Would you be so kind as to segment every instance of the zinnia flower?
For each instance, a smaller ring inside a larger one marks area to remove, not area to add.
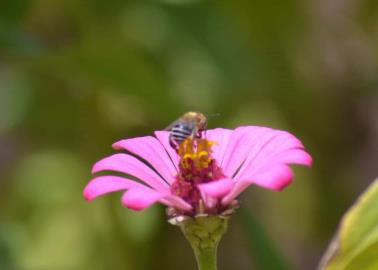
[[[310,166],[313,158],[305,151],[301,141],[288,132],[264,127],[252,126],[242,126],[233,130],[220,128],[207,130],[201,138],[188,139],[181,144],[177,151],[169,145],[169,131],[156,131],[154,136],[139,137],[121,140],[113,144],[113,148],[128,152],[114,154],[99,161],[93,166],[92,173],[96,174],[105,171],[121,172],[124,176],[108,175],[99,175],[89,182],[84,191],[84,195],[87,200],[92,200],[97,197],[114,191],[124,191],[121,201],[124,206],[137,211],[142,210],[157,202],[168,206],[170,217],[183,216],[220,215],[225,214],[237,206],[236,198],[248,187],[253,184],[265,188],[278,191],[290,184],[293,178],[293,173],[289,165],[296,164]]]
[[[142,210],[157,202],[168,206],[168,216],[171,223],[179,226],[192,247],[200,270],[216,270],[216,257],[218,245],[227,228],[227,219],[238,205],[236,197],[252,184],[278,191],[290,184],[293,178],[293,173],[288,164],[311,165],[312,158],[305,150],[301,142],[294,136],[287,132],[264,127],[250,126],[243,126],[234,130],[219,128],[205,131],[201,134],[200,138],[188,138],[179,144],[178,148],[170,145],[169,140],[170,133],[166,131],[155,131],[155,137],[151,136],[140,137],[122,140],[113,144],[114,149],[127,151],[127,153],[118,153],[100,160],[94,165],[92,170],[94,174],[104,171],[122,172],[123,176],[107,175],[98,176],[90,181],[84,190],[84,195],[87,200],[91,200],[106,193],[118,191],[125,191],[121,201],[124,206],[137,211]]]

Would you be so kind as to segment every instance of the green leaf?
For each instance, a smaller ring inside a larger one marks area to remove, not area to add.
[[[351,208],[344,216],[340,224],[338,232],[332,241],[320,264],[319,269],[330,270],[371,270],[378,269],[378,180],[377,178],[359,198],[355,204]]]

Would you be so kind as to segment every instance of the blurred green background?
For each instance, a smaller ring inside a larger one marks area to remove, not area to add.
[[[221,242],[219,255],[220,269],[314,269],[334,232],[341,216],[359,193],[378,175],[378,2],[374,0],[223,0],[213,1],[191,0],[109,1],[93,0],[1,0],[0,5],[0,269],[10,270],[133,269],[195,269],[195,261],[189,246],[177,228],[167,224],[162,206],[155,206],[141,213],[132,212],[119,205],[120,194],[113,194],[88,203],[82,198],[82,189],[91,178],[90,168],[95,161],[113,152],[110,145],[118,139],[149,134],[166,126],[187,110],[198,110],[207,114],[220,113],[219,117],[211,118],[208,126],[233,128],[242,125],[260,125],[289,130],[300,138],[314,158],[313,169],[295,167],[296,178],[293,184],[279,194],[252,186],[240,199],[242,208],[231,220],[229,231]]]

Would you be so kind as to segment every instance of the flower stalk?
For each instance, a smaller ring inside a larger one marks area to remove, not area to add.
[[[189,217],[176,224],[180,227],[186,238],[189,242],[194,252],[199,270],[217,270],[217,251],[218,245],[223,235],[227,229],[228,219],[223,217],[217,216],[199,216],[193,218]]]

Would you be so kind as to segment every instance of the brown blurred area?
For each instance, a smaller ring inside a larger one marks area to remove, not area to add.
[[[275,252],[264,252],[265,244],[251,241],[246,235],[257,235],[261,232],[253,226],[247,226],[239,212],[231,219],[229,231],[220,245],[220,269],[314,269],[337,226],[339,219],[361,191],[378,175],[378,2],[374,0],[322,0],[254,1],[151,0],[147,1],[3,0],[0,4],[0,270],[129,269],[195,269],[195,262],[191,250],[178,229],[166,223],[163,206],[155,206],[139,214],[123,208],[119,202],[120,194],[113,194],[88,203],[82,198],[82,189],[91,178],[90,169],[94,162],[112,152],[111,143],[121,138],[146,135],[165,127],[185,111],[198,110],[206,114],[221,113],[209,120],[209,128],[220,127],[234,128],[241,125],[262,125],[290,131],[300,138],[314,158],[314,166],[310,169],[295,167],[296,178],[292,185],[279,194],[252,186],[241,198],[241,205],[268,237]],[[266,262],[280,260],[275,266]]]

